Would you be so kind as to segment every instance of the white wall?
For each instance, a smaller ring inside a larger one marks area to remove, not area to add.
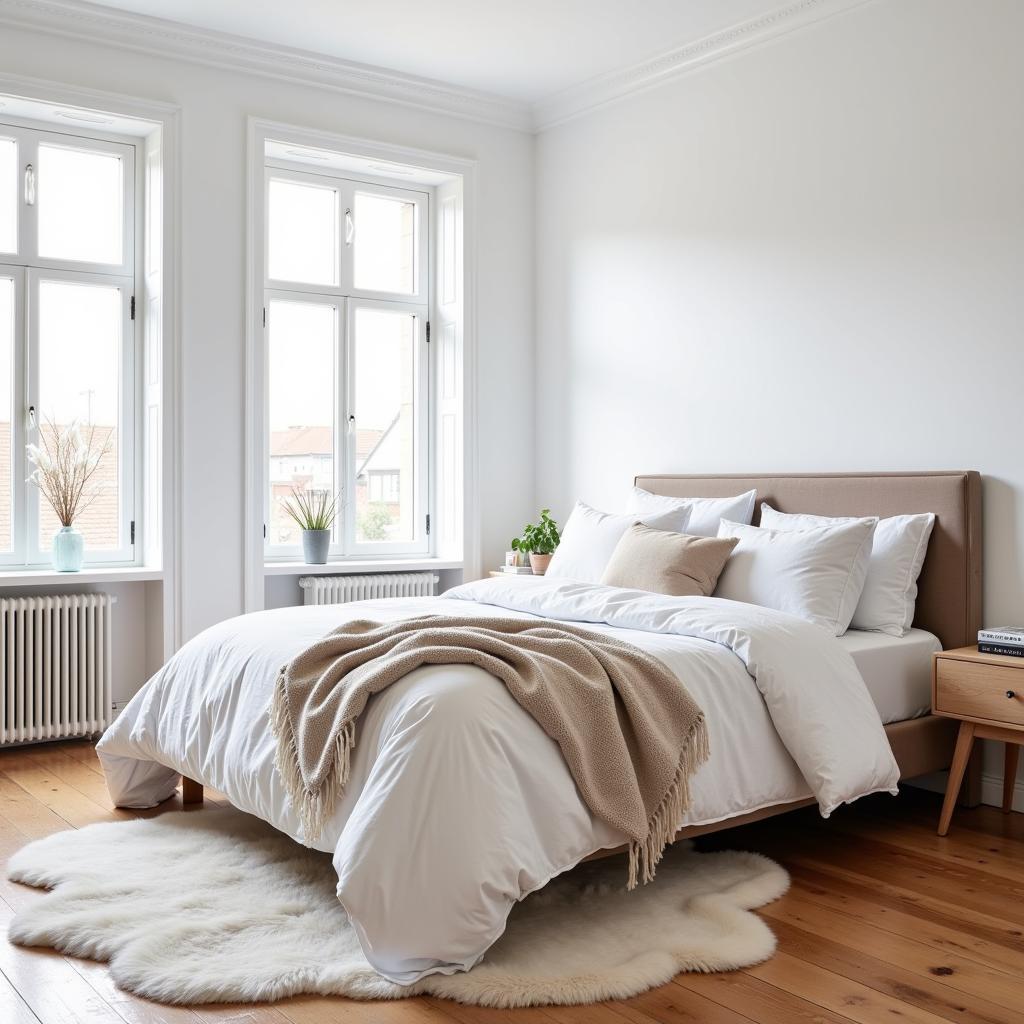
[[[243,426],[246,118],[252,115],[302,126],[442,152],[478,161],[478,250],[477,302],[482,550],[486,560],[496,560],[533,505],[531,451],[507,422],[528,421],[531,401],[532,353],[532,138],[521,133],[233,71],[224,71],[4,27],[0,37],[0,66],[7,72],[177,104],[182,108],[182,308],[184,452],[183,580],[184,637],[242,610]]]
[[[975,468],[985,474],[986,622],[1024,620],[1024,135],[1022,128],[1024,5],[1012,0],[878,0],[542,134],[537,151],[538,499],[564,516],[575,496],[616,508],[634,473]]]

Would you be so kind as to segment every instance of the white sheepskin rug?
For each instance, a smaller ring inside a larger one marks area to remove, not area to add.
[[[53,890],[16,914],[8,938],[19,945],[51,947],[68,954],[106,962],[119,987],[156,1001],[185,1004],[272,1000],[303,993],[386,1000],[424,993],[491,1007],[586,1003],[631,996],[664,983],[681,971],[725,971],[765,960],[774,952],[776,938],[764,922],[750,911],[785,893],[790,879],[779,865],[758,854],[734,852],[698,854],[682,843],[667,851],[653,883],[627,893],[622,857],[587,863],[560,877],[513,908],[505,933],[473,970],[451,976],[434,975],[410,988],[383,980],[368,964],[335,893],[336,878],[329,855],[310,851],[256,819],[230,808],[167,814],[152,819],[100,824],[48,836],[21,849],[9,862],[10,879]]]

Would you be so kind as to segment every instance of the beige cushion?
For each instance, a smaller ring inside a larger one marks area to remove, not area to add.
[[[629,528],[618,543],[601,579],[602,584],[642,590],[674,596],[709,596],[715,589],[718,578],[737,543],[738,538],[710,538],[654,529],[638,523]]]

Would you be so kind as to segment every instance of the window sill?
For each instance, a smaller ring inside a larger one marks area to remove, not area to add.
[[[51,569],[24,569],[0,570],[0,590],[8,587],[47,586],[69,584],[85,584],[131,582],[140,582],[162,580],[164,576],[163,570],[157,568],[141,566],[121,566],[119,567],[86,567],[77,572],[61,572]]]
[[[264,565],[265,576],[294,575],[361,574],[376,572],[390,572],[459,569],[463,568],[463,562],[425,557],[424,558],[408,557],[409,558],[347,560],[318,565],[312,565],[300,562],[269,562]]]

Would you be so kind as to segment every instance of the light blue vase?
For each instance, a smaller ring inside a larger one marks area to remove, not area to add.
[[[81,533],[73,526],[61,527],[54,535],[52,543],[52,560],[54,568],[61,572],[77,572],[82,568],[84,553],[84,539]]]

